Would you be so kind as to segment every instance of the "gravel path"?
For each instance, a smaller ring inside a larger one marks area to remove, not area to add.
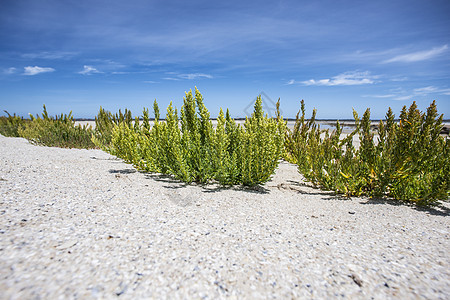
[[[169,178],[137,172],[130,166],[99,150],[60,149],[34,146],[19,138],[7,138],[0,136],[0,299],[143,298],[306,298],[413,299],[417,298],[446,299],[450,298],[450,281],[449,202],[425,211],[393,202],[360,198],[346,200],[304,185],[293,164],[281,163],[272,181],[257,189],[186,186]]]

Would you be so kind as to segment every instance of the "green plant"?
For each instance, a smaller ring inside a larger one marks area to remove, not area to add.
[[[195,87],[195,99],[190,90],[184,99],[184,103],[181,109],[181,132],[177,133],[180,139],[182,148],[179,150],[180,154],[180,164],[179,168],[187,168],[185,181],[207,182],[215,177],[214,158],[213,148],[215,136],[212,123],[210,119],[210,115],[203,102],[203,98],[200,92]],[[173,124],[173,126],[178,128],[178,124]]]
[[[285,157],[298,165],[299,172],[309,181],[319,187],[352,196],[366,195],[373,197],[391,197],[395,199],[413,201],[419,204],[428,204],[439,199],[447,200],[450,189],[450,149],[449,140],[439,135],[442,128],[443,115],[438,116],[435,101],[431,104],[426,113],[420,113],[415,102],[410,106],[409,111],[405,106],[402,110],[399,123],[395,123],[395,117],[391,109],[387,112],[385,122],[380,121],[377,132],[378,138],[376,142],[374,133],[371,129],[370,110],[366,110],[361,121],[354,110],[355,130],[341,140],[342,129],[337,121],[336,130],[330,134],[328,130],[322,132],[315,122],[315,109],[309,122],[305,121],[305,109],[303,99],[301,105],[302,116],[297,115],[296,124],[293,131],[287,135]],[[359,138],[361,144],[357,150],[353,143],[353,138],[356,134]]]
[[[253,113],[251,117],[246,119],[244,126],[240,131],[240,145],[239,166],[241,174],[241,180],[244,184],[249,185],[259,184],[268,180],[276,168],[282,152],[284,139],[284,129],[286,125],[279,113],[279,109],[277,112],[278,119],[271,119],[264,115],[262,108],[262,100],[260,95],[256,100]]]
[[[116,122],[112,121],[112,114],[103,112],[99,113],[98,119],[107,124],[107,134],[102,138],[103,133],[99,132],[100,138],[96,136],[96,142],[101,144],[102,148],[143,170],[171,175],[180,180],[187,182],[207,183],[212,181],[216,181],[222,184],[236,184],[253,185],[266,182],[274,172],[283,149],[283,142],[286,130],[286,123],[278,112],[276,120],[270,119],[262,112],[262,102],[259,96],[256,102],[255,110],[251,117],[246,119],[244,126],[238,126],[230,116],[228,109],[225,117],[222,109],[219,114],[216,129],[212,124],[209,113],[203,102],[203,98],[200,92],[195,88],[195,97],[191,90],[186,93],[179,116],[171,102],[167,110],[165,121],[160,121],[159,107],[156,100],[154,104],[155,121],[152,128],[149,123],[148,110],[144,109],[142,125],[135,121],[134,126],[124,120]]]
[[[434,199],[448,199],[450,187],[450,145],[449,140],[441,136],[443,115],[438,115],[435,100],[424,113],[419,111],[415,102],[408,109],[404,106],[399,116],[400,121],[389,128],[383,128],[384,132],[379,134],[385,138],[382,142],[383,147],[378,151],[386,158],[384,163],[386,172],[381,175],[381,180],[386,183],[386,192],[391,196],[398,199],[415,201],[426,204]]]
[[[35,117],[30,114],[31,121],[26,123],[24,127],[19,127],[18,132],[20,136],[26,138],[32,143],[46,146],[68,148],[83,148],[87,149],[96,147],[91,141],[92,131],[91,127],[86,125],[82,126],[80,125],[76,126],[71,111],[68,115],[62,114],[53,118],[48,115],[45,105],[44,104],[43,109],[42,117]]]
[[[1,134],[8,137],[19,137],[19,129],[23,128],[28,120],[25,120],[21,117],[15,115],[17,114],[11,115],[5,110],[4,112],[8,115],[7,117],[1,116],[0,119],[0,134]]]
[[[128,126],[132,126],[133,119],[130,111],[126,109],[124,114],[120,109],[118,113],[114,114],[100,107],[99,112],[95,118],[95,122],[96,126],[92,138],[92,142],[98,147],[108,152],[111,144],[112,133],[114,126],[119,124],[124,123]]]

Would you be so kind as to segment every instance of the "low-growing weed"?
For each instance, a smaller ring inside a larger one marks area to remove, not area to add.
[[[441,136],[442,123],[443,115],[438,116],[435,102],[432,103],[425,114],[419,111],[415,102],[407,110],[406,106],[402,109],[399,122],[395,122],[395,117],[391,109],[387,112],[385,121],[380,121],[377,131],[377,139],[371,130],[370,109],[366,110],[361,120],[354,110],[355,129],[341,140],[342,129],[338,121],[334,131],[330,134],[328,130],[322,131],[315,123],[315,109],[310,120],[306,122],[304,102],[301,101],[301,117],[297,116],[294,130],[287,135],[284,158],[298,165],[298,169],[305,179],[322,188],[351,196],[367,195],[373,197],[391,197],[395,199],[413,201],[419,204],[428,204],[436,200],[447,200],[450,192],[450,145],[449,140]],[[353,144],[353,136],[359,136],[360,145],[357,149]]]
[[[101,106],[99,112],[95,119],[95,124],[96,124],[92,140],[95,145],[100,148],[106,151],[110,152],[108,148],[110,147],[112,137],[112,133],[114,126],[119,124],[124,123],[128,126],[132,126],[133,118],[130,110],[125,109],[125,113],[122,113],[120,109],[119,112],[115,114],[105,110]]]
[[[48,115],[45,105],[44,104],[43,109],[42,117],[30,115],[31,122],[25,122],[25,126],[19,127],[18,132],[20,136],[26,138],[32,143],[46,146],[66,148],[82,148],[87,149],[96,147],[91,140],[93,132],[90,126],[85,125],[83,126],[80,125],[76,126],[71,112],[68,115],[62,114],[53,118]]]
[[[8,115],[7,117],[3,116],[0,117],[0,134],[1,134],[8,137],[20,137],[19,133],[19,129],[23,128],[25,125],[29,120],[26,120],[19,116],[16,116],[16,114],[12,115],[10,114],[5,110],[4,112]]]
[[[429,204],[439,200],[447,200],[450,193],[450,139],[441,135],[443,115],[438,115],[435,101],[423,112],[419,111],[415,102],[408,108],[404,106],[397,121],[390,107],[384,120],[380,121],[375,132],[371,128],[370,109],[366,110],[361,118],[353,111],[355,129],[351,133],[344,135],[339,120],[334,131],[322,130],[316,122],[316,109],[309,120],[305,118],[306,111],[303,99],[293,131],[288,130],[277,103],[277,116],[274,120],[263,113],[261,96],[256,99],[253,113],[240,125],[221,109],[214,127],[200,92],[195,87],[195,93],[187,92],[179,113],[172,103],[168,106],[165,119],[161,120],[158,104],[155,99],[153,109],[155,118],[152,127],[150,123],[149,110],[144,108],[141,123],[138,117],[133,118],[130,110],[114,114],[101,108],[95,120],[96,126],[95,131],[89,126],[75,126],[72,113],[50,117],[44,104],[42,117],[30,115],[31,121],[15,115],[0,118],[0,131],[2,135],[24,137],[36,144],[72,148],[91,148],[98,147],[133,164],[138,169],[149,172],[167,174],[185,182],[209,183],[216,182],[225,185],[243,184],[250,186],[267,182],[277,167],[281,157],[297,165],[299,173],[308,181],[321,188],[349,196],[389,197],[400,200],[414,201],[418,204]],[[359,147],[353,144],[354,137],[359,139]]]
[[[144,109],[142,125],[136,121],[134,126],[125,120],[114,121],[111,114],[101,110],[97,119],[99,123],[103,124],[94,138],[95,142],[112,154],[122,158],[126,161],[132,163],[138,168],[147,171],[169,174],[182,181],[204,183],[215,181],[225,185],[232,184],[253,185],[266,182],[274,172],[284,147],[284,141],[286,129],[286,123],[278,112],[276,120],[268,118],[263,112],[261,96],[257,98],[252,116],[246,119],[244,126],[237,125],[227,112],[225,116],[221,109],[214,129],[209,112],[204,104],[202,94],[195,88],[195,95],[191,91],[186,94],[179,114],[171,103],[167,109],[165,121],[160,121],[159,107],[155,100],[154,107],[155,120],[152,128],[149,123],[148,109]]]

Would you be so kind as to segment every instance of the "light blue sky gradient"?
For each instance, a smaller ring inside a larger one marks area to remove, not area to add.
[[[155,1],[83,0],[71,1],[49,0],[1,0],[0,8],[0,109],[24,115],[40,113],[44,102],[51,114],[73,111],[75,117],[93,117],[101,106],[114,112],[121,108],[129,108],[136,114],[141,114],[143,107],[151,107],[155,97],[164,111],[171,100],[180,109],[185,91],[198,87],[212,116],[216,116],[220,107],[229,108],[234,117],[242,117],[246,106],[262,91],[275,101],[280,97],[283,116],[295,118],[301,98],[305,100],[309,113],[315,106],[319,118],[352,118],[352,107],[362,114],[366,107],[371,108],[373,118],[382,118],[390,105],[397,116],[403,104],[409,106],[414,99],[423,110],[436,98],[439,112],[450,118],[450,0],[366,1]]]

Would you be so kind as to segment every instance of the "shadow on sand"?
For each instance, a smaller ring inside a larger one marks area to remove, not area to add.
[[[169,175],[140,171],[146,178],[165,183],[164,187],[168,189],[181,189],[190,186],[196,186],[201,187],[203,193],[215,193],[230,190],[258,194],[269,194],[271,190],[261,185],[250,186],[238,185],[221,185],[217,183],[208,184],[186,183],[176,179],[173,176]],[[365,196],[359,204],[380,205],[408,206],[413,209],[427,213],[431,215],[446,216],[450,216],[450,209],[441,202],[421,206],[414,203],[386,198],[367,198]],[[351,199],[342,194],[338,194],[332,191],[328,191],[322,190],[307,183],[287,179],[287,183],[282,183],[275,186],[268,186],[270,187],[285,191],[291,191],[299,194],[310,195],[316,195],[323,196],[322,199],[327,200],[335,199],[344,201]],[[130,174],[138,172],[133,168],[127,168],[125,169],[110,169],[108,173],[115,174]]]
[[[446,216],[450,216],[450,208],[446,207],[442,202],[438,202],[427,205],[419,205],[415,203],[387,198],[374,198],[362,197],[363,199],[359,204],[380,205],[404,206],[408,206],[413,209],[427,213],[431,215]],[[290,190],[301,194],[310,195],[317,195],[326,196],[326,197],[321,198],[325,200],[330,199],[347,200],[352,199],[342,194],[338,194],[332,191],[325,191],[311,185],[307,183],[290,180],[287,180],[288,184],[282,183],[277,186],[279,189]]]
[[[159,182],[168,183],[163,187],[170,189],[178,189],[183,188],[189,186],[197,186],[202,188],[202,192],[207,193],[212,193],[230,190],[242,191],[252,193],[265,194],[269,193],[269,189],[267,189],[260,185],[252,186],[252,187],[240,185],[234,186],[230,186],[222,185],[215,183],[206,184],[194,183],[186,183],[176,179],[172,176],[163,174],[148,173],[144,172],[143,173],[148,179],[152,179]]]
[[[110,168],[109,173],[114,174],[130,174],[138,172],[134,169],[129,168],[127,169],[120,169],[122,170],[111,169]]]
[[[264,194],[269,194],[270,190],[266,188],[261,185],[250,186],[240,185],[222,185],[215,183],[217,184],[209,185],[205,184],[201,185],[202,189],[203,189],[202,192],[207,193],[213,193],[225,191],[229,190],[247,192],[247,193]]]
[[[450,209],[442,203],[438,202],[427,205],[417,205],[417,204],[405,201],[397,200],[386,198],[367,198],[366,201],[359,202],[364,205],[368,204],[371,205],[383,205],[404,206],[408,206],[415,210],[427,213],[427,214],[447,217],[450,216]]]
[[[144,174],[147,179],[151,179],[159,182],[166,183],[166,185],[164,185],[165,188],[170,189],[178,189],[183,188],[188,186],[189,184],[186,183],[176,179],[169,175],[161,174],[157,173],[154,173],[140,172]]]

